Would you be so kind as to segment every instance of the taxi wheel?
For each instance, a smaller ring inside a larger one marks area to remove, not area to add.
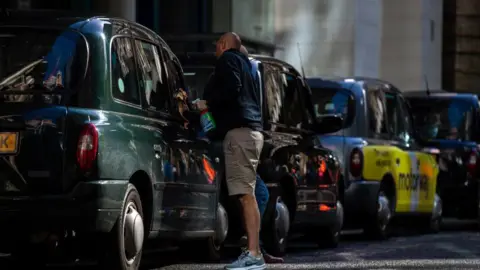
[[[435,194],[433,207],[432,214],[428,216],[426,220],[424,222],[424,230],[422,230],[426,233],[438,233],[440,230],[442,221],[443,207],[443,203],[440,197],[436,194]]]
[[[389,238],[389,227],[392,214],[392,209],[390,200],[383,189],[381,189],[378,195],[377,202],[377,211],[375,215],[369,218],[364,228],[364,232],[368,238],[375,239],[383,240]]]
[[[266,219],[269,223],[264,233],[264,240],[267,251],[271,253],[271,255],[280,257],[284,256],[286,252],[290,223],[290,214],[287,206],[282,200],[280,196],[277,196],[275,208],[275,211],[272,211],[272,215],[270,218]]]
[[[329,227],[321,229],[315,236],[317,240],[317,243],[320,248],[336,248],[338,245],[340,240],[341,230],[343,226],[343,219],[344,215],[342,202],[338,201],[337,204],[337,218],[334,224]]]
[[[130,270],[134,270],[139,269],[143,249],[144,235],[143,210],[139,193],[133,184],[129,184],[126,193],[121,213],[111,233],[110,237],[111,237],[107,247],[106,255],[100,263],[107,269]]]
[[[221,258],[221,254],[224,242],[227,237],[229,228],[228,226],[229,224],[228,215],[226,209],[219,202],[217,210],[216,231],[214,236],[205,239],[194,241],[186,241],[180,244],[180,248],[184,253],[189,254],[195,254],[196,258],[195,259],[201,260],[207,262],[218,262]]]

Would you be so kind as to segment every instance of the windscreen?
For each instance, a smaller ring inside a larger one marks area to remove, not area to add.
[[[334,114],[340,114],[345,122],[345,127],[350,126],[354,116],[354,99],[350,92],[346,90],[339,88],[316,88],[312,87],[312,95],[315,113],[317,118],[323,115]]]
[[[409,99],[414,120],[415,128],[419,131],[420,135],[428,139],[462,139],[466,140],[470,139],[470,125],[472,120],[473,106],[470,102],[464,100],[451,98],[423,98],[419,99]]]
[[[37,99],[37,95],[32,95],[32,91],[42,92],[41,98],[44,102],[53,103],[61,102],[64,93],[72,92],[84,79],[88,64],[88,46],[82,35],[72,30],[63,31],[12,27],[0,27],[0,93],[0,102],[30,102]],[[50,91],[58,91],[60,95],[45,95]],[[15,91],[15,94],[7,95],[8,91]]]

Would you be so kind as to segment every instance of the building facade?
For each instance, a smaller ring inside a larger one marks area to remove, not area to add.
[[[175,51],[214,50],[213,41],[223,32],[234,31],[241,35],[251,52],[274,55],[296,66],[299,70],[303,66],[307,76],[337,75],[342,76],[362,76],[379,77],[392,82],[401,89],[407,90],[424,88],[427,81],[431,89],[442,87],[442,40],[443,0],[304,0],[300,1],[278,0],[134,0],[9,0],[20,8],[43,9],[59,9],[70,11],[113,15],[136,21],[162,34]]]

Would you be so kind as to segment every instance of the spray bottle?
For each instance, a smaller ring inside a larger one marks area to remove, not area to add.
[[[208,107],[204,107],[200,112],[200,123],[202,127],[203,132],[206,134],[216,128],[216,125],[212,115],[208,110]],[[194,104],[198,102],[200,100],[198,99],[197,99],[192,102]]]

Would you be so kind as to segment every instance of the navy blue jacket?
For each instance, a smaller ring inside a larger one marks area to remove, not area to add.
[[[208,84],[204,94],[204,98],[207,102],[209,110],[212,114],[217,126],[213,134],[209,134],[209,138],[213,140],[222,140],[228,131],[236,128],[247,127],[258,131],[262,131],[261,100],[260,91],[252,76],[252,66],[249,59],[238,50],[232,49],[223,53],[217,61],[214,75]]]

